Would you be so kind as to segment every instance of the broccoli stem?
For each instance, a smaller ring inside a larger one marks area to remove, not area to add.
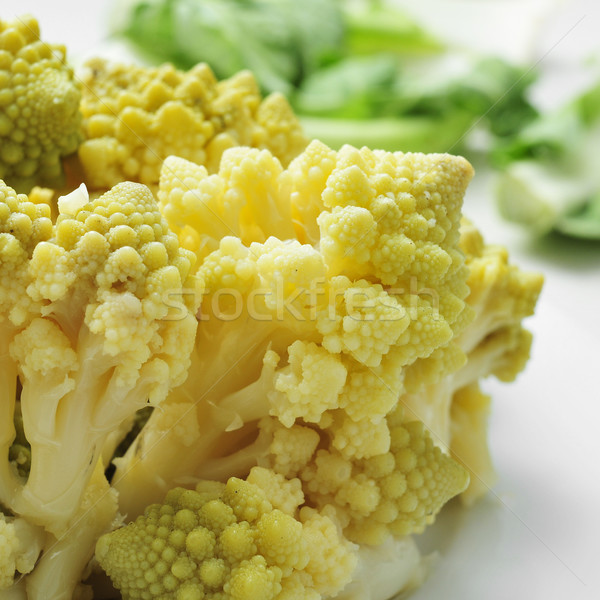
[[[145,405],[152,382],[143,382],[143,375],[133,389],[128,385],[120,385],[114,381],[114,370],[118,362],[115,357],[106,356],[102,350],[102,342],[87,330],[79,337],[80,368],[70,379],[63,372],[56,375],[55,380],[41,374],[24,382],[21,398],[25,434],[31,446],[31,469],[16,507],[17,512],[37,524],[42,525],[56,536],[60,536],[80,505],[82,495],[102,454],[103,447],[109,433],[116,428],[137,409]]]
[[[99,460],[95,465],[90,479],[83,494],[82,503],[74,517],[69,529],[58,537],[48,536],[43,553],[33,572],[26,578],[27,600],[69,600],[74,597],[80,597],[75,589],[80,585],[81,575],[93,555],[96,541],[103,534],[110,530],[116,518],[117,508],[116,496],[104,477],[102,464]]]
[[[263,357],[269,347],[282,356],[294,339],[293,334],[276,321],[256,321],[251,318],[241,319],[225,322],[213,319],[202,322],[197,334],[196,343],[188,378],[184,384],[171,392],[167,401],[155,409],[144,429],[143,443],[137,439],[122,457],[115,459],[116,470],[111,483],[119,493],[120,510],[131,518],[140,514],[148,503],[158,502],[171,487],[188,484],[190,479],[209,477],[208,469],[204,471],[204,465],[211,465],[210,477],[223,473],[223,480],[227,479],[226,471],[218,467],[240,448],[252,443],[257,431],[256,421],[268,414],[269,406],[266,389],[272,386],[273,367],[263,365]],[[256,456],[250,451],[249,455],[255,465]],[[216,349],[214,339],[220,340]]]
[[[18,481],[15,473],[10,463],[9,452],[16,435],[14,424],[14,416],[17,386],[17,371],[16,366],[9,354],[8,348],[11,337],[3,327],[0,331],[0,504],[8,508],[12,507],[14,496],[18,487]]]

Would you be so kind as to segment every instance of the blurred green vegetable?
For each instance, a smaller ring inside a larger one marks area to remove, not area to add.
[[[147,0],[134,3],[123,34],[153,58],[173,62],[177,67],[186,69],[200,62],[207,62],[220,78],[226,78],[245,68],[252,69],[264,92],[279,91],[287,93],[302,80],[304,76],[334,59],[338,56],[344,33],[344,21],[337,2],[329,0],[217,0]]]
[[[343,13],[345,28],[345,41],[347,53],[351,55],[371,55],[384,52],[415,55],[442,51],[445,45],[437,38],[425,30],[397,7],[390,6],[383,0],[336,0]]]
[[[367,57],[350,56],[309,76],[293,97],[292,102],[309,136],[318,138],[334,148],[346,143],[390,150],[408,149],[414,151],[468,153],[468,135],[473,128],[484,128],[493,136],[511,136],[536,116],[537,112],[526,99],[526,91],[536,76],[532,71],[512,65],[498,58],[483,58],[466,55],[437,57],[404,62],[388,54],[378,54]]]
[[[151,57],[172,62],[178,67],[186,69],[200,62],[208,62],[219,78],[226,78],[245,68],[252,70],[264,92],[280,91],[288,94],[310,74],[348,54],[372,54],[384,51],[422,53],[441,50],[442,44],[402,13],[373,0],[351,1],[337,0],[193,0],[145,0],[135,2],[129,9],[123,34]]]
[[[497,197],[501,214],[509,220],[523,224],[539,235],[554,230],[573,237],[600,240],[600,173],[597,158],[600,147],[600,82],[557,111],[541,115],[527,126],[516,136],[497,145],[491,154],[492,163],[498,168]]]

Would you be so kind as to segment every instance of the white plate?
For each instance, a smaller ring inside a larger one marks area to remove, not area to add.
[[[599,560],[600,556],[600,437],[598,433],[600,398],[597,373],[600,362],[600,328],[596,327],[595,340],[590,332],[578,327],[545,295],[532,322],[536,338],[530,365],[515,384],[506,385],[490,381],[486,388],[494,397],[490,435],[499,481],[484,500],[467,511],[456,502],[448,505],[432,529],[422,537],[424,549],[438,548],[440,556],[429,578],[420,590],[411,596],[411,600],[429,600],[443,597],[469,599],[502,600],[513,598],[535,600],[590,600],[600,598]]]

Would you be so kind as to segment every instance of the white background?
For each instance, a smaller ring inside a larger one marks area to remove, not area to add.
[[[426,584],[412,598],[419,600],[443,598],[467,600],[542,599],[600,599],[600,243],[575,242],[556,237],[535,240],[527,233],[501,220],[492,200],[490,175],[484,171],[478,172],[466,198],[465,210],[491,241],[507,245],[514,260],[525,268],[544,272],[547,281],[536,314],[528,323],[535,336],[531,363],[515,383],[508,386],[489,381],[484,388],[495,397],[490,439],[500,480],[485,500],[468,512],[452,504],[433,532],[441,557]],[[555,106],[582,87],[593,70],[598,74],[600,50],[600,3],[595,0],[578,1],[524,0],[397,0],[441,35],[455,43],[495,52],[511,59],[538,62],[543,76],[534,98],[542,106]],[[85,56],[99,54],[119,55],[123,48],[104,39],[109,28],[110,2],[64,0],[0,0],[0,19],[30,12],[39,19],[44,40],[67,44],[71,60],[77,65]],[[581,60],[593,57],[596,63],[583,70]]]

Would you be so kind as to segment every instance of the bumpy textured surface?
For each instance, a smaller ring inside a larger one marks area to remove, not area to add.
[[[169,483],[189,474],[222,478],[240,472],[257,457],[234,434],[257,430],[260,418],[269,415],[299,436],[277,433],[282,450],[265,457],[270,466],[287,464],[284,451],[310,437],[304,458],[315,467],[314,443],[349,464],[390,452],[391,434],[386,418],[405,391],[406,376],[422,372],[435,382],[455,370],[464,355],[452,338],[473,317],[464,300],[468,293],[463,253],[458,250],[461,197],[473,172],[471,166],[461,157],[391,153],[346,147],[336,153],[315,141],[286,169],[267,151],[240,147],[225,152],[219,171],[211,176],[205,168],[175,157],[166,160],[158,194],[162,212],[184,246],[197,254],[198,275],[205,283],[199,328],[189,378],[150,419],[141,437],[152,447],[143,455],[134,448],[117,464],[117,483],[124,511],[137,515],[141,509],[136,491],[142,484],[154,502],[166,493]],[[371,258],[383,247],[411,249],[411,259],[381,270]],[[367,212],[372,226],[367,236],[343,236],[347,216],[359,216]],[[304,201],[321,204],[315,223],[301,223],[296,208]],[[312,227],[321,228],[320,243],[303,243],[296,237]],[[186,413],[185,434],[168,431],[173,415]],[[218,462],[236,449],[240,463]],[[356,250],[365,260],[345,260],[345,253]],[[209,434],[200,438],[208,420],[214,424]],[[332,227],[342,236],[331,245]]]
[[[125,599],[191,599],[270,600],[290,598],[317,599],[340,590],[350,579],[356,563],[355,547],[342,538],[333,521],[323,514],[310,510],[301,511],[297,518],[273,506],[269,499],[270,495],[279,496],[286,491],[277,481],[257,474],[254,480],[262,482],[266,487],[231,477],[227,483],[201,482],[196,491],[176,488],[169,492],[163,504],[152,505],[133,523],[99,539],[96,550],[97,558]]]
[[[55,228],[55,238],[36,245],[29,267],[33,279],[26,291],[33,300],[46,302],[45,313],[60,311],[60,303],[69,303],[66,307],[74,316],[78,307],[90,331],[102,336],[104,353],[120,356],[121,363],[117,369],[123,379],[132,381],[138,378],[137,370],[152,354],[151,347],[171,368],[170,377],[178,383],[187,371],[187,364],[178,360],[175,335],[185,332],[184,319],[168,319],[170,306],[165,294],[179,294],[186,286],[194,260],[193,254],[179,248],[177,237],[169,230],[150,191],[143,185],[126,182],[118,185],[95,200],[82,199],[80,204],[65,205],[64,214],[59,215]],[[197,303],[197,296],[180,294],[181,300],[191,308]]]
[[[295,510],[324,512],[343,532],[345,538],[363,547],[378,546],[423,531],[449,499],[461,493],[469,501],[485,490],[483,471],[489,467],[485,437],[486,404],[477,387],[479,379],[491,375],[507,380],[515,376],[527,359],[530,337],[520,322],[533,311],[543,280],[514,268],[501,248],[487,246],[461,215],[462,196],[474,171],[465,159],[444,155],[389,153],[345,146],[337,153],[315,140],[286,169],[266,150],[243,148],[226,150],[217,173],[177,157],[166,160],[157,193],[162,211],[183,246],[197,255],[197,274],[206,284],[189,378],[153,414],[135,443],[115,464],[121,510],[133,516],[144,510],[138,493],[155,502],[178,482],[239,476],[268,490],[272,506],[291,516]],[[295,552],[302,546],[289,541]]]
[[[0,322],[9,321],[14,325],[21,325],[29,315],[36,310],[35,302],[25,293],[31,279],[27,269],[28,262],[36,246],[40,242],[49,240],[53,232],[53,225],[51,219],[51,208],[49,204],[32,202],[25,194],[17,194],[15,190],[0,181]]]
[[[97,58],[89,61],[82,75],[84,85],[81,107],[85,140],[78,152],[85,174],[85,181],[92,189],[106,189],[126,179],[152,185],[158,182],[162,161],[170,155],[182,157],[206,166],[210,171],[216,170],[225,149],[242,145],[270,149],[285,165],[302,150],[306,143],[298,121],[285,98],[279,94],[273,94],[263,99],[252,74],[246,71],[219,82],[206,64],[200,64],[187,72],[178,71],[171,65],[152,67],[116,64]]]
[[[80,88],[65,60],[65,48],[41,41],[38,22],[32,16],[24,16],[12,22],[0,21],[0,178],[20,191],[28,192],[34,184],[57,185],[62,174],[61,157],[75,152],[81,139],[79,104],[81,96]]]
[[[334,448],[313,450],[314,454],[297,461],[293,467],[282,468],[281,464],[273,463],[272,467],[276,472],[280,470],[288,477],[301,479],[306,500],[311,505],[319,507],[335,506],[338,521],[344,526],[344,534],[356,543],[381,544],[390,533],[399,536],[421,533],[427,525],[432,523],[440,509],[448,500],[466,489],[470,477],[467,471],[435,445],[433,440],[420,421],[406,421],[402,408],[398,407],[386,419],[389,432],[386,451],[362,460],[353,460]],[[275,457],[281,455],[274,438],[269,449]],[[285,450],[298,459],[302,449],[297,446]],[[272,429],[274,424],[265,424]]]
[[[0,321],[2,328],[2,390],[0,440],[0,503],[16,514],[22,515],[60,535],[75,512],[109,433],[121,430],[144,405],[161,403],[170,388],[181,383],[186,376],[197,325],[195,314],[200,298],[201,284],[190,274],[196,257],[180,247],[177,237],[168,228],[149,189],[139,183],[123,183],[91,201],[84,187],[58,199],[58,218],[52,223],[47,195],[39,189],[30,198],[0,184],[0,242],[1,262]],[[21,385],[20,404],[15,404],[17,374]]]

